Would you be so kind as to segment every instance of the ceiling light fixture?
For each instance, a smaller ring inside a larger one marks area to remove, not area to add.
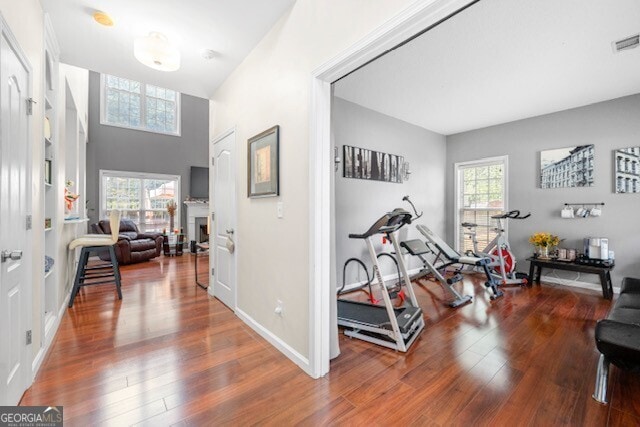
[[[151,68],[162,71],[177,71],[180,67],[180,53],[177,48],[170,43],[164,34],[157,32],[151,32],[148,36],[137,38],[134,42],[134,57],[143,64]]]
[[[114,22],[112,18],[107,13],[100,11],[96,11],[93,15],[94,20],[101,25],[105,26],[110,27],[114,25]]]

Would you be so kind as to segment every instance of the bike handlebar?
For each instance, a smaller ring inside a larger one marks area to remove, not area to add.
[[[413,210],[414,214],[414,217],[411,219],[414,220],[419,219],[423,214],[423,212],[420,212],[420,214],[417,213],[417,210],[415,206],[411,200],[410,199],[408,195],[407,195],[403,197],[402,200],[408,202],[411,206]]]
[[[491,218],[496,219],[525,219],[530,217],[532,215],[529,213],[525,214],[527,215],[522,216],[520,211],[518,210],[513,210],[506,213],[505,214],[492,216]]]

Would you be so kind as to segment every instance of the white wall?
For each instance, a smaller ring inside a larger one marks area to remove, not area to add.
[[[211,103],[212,137],[236,125],[238,210],[237,242],[238,246],[238,308],[304,357],[309,356],[309,175],[308,154],[311,75],[312,71],[368,34],[410,4],[411,0],[298,0],[216,92]],[[247,139],[277,124],[281,126],[280,157],[281,197],[249,200],[246,195],[247,157]],[[273,313],[277,298],[284,302],[285,315],[281,318]],[[276,219],[276,204],[279,200],[284,203],[284,219]]]
[[[349,233],[363,233],[381,216],[397,207],[401,207],[411,211],[410,205],[402,201],[402,196],[409,195],[419,211],[424,211],[424,215],[419,221],[443,237],[445,229],[445,184],[446,140],[444,136],[363,107],[340,98],[334,98],[332,112],[333,138],[342,158],[344,144],[403,156],[410,164],[411,173],[409,179],[401,184],[348,178],[343,178],[342,163],[335,175],[335,209],[337,286],[341,287],[343,266],[347,259],[354,257],[361,258],[371,271],[371,262],[363,240],[347,238]],[[365,276],[356,264],[350,264],[345,281],[346,285],[365,280]],[[401,241],[421,237],[411,225],[400,230]],[[396,269],[391,260],[383,258],[379,261],[384,274],[396,274]],[[380,237],[374,243],[379,251],[392,252],[392,244],[382,245]],[[408,268],[417,268],[422,265],[417,257],[409,259]]]
[[[34,344],[40,343],[42,335],[40,317],[42,309],[41,304],[41,284],[43,280],[44,271],[43,267],[44,249],[40,224],[44,224],[44,219],[42,215],[42,178],[41,171],[44,160],[43,126],[44,88],[43,74],[44,70],[44,21],[43,12],[38,0],[0,0],[0,12],[6,21],[28,59],[32,68],[32,96],[36,102],[31,120],[32,127],[31,131],[32,147],[31,152],[33,168],[31,185],[32,189],[31,194],[32,199],[31,212],[34,226],[29,237],[33,242],[32,263],[32,297],[33,301],[31,325],[27,325],[32,329],[33,337],[32,353],[34,358],[39,350],[39,346]]]
[[[66,180],[73,180],[76,184],[72,190],[81,196],[76,203],[80,216],[84,217],[84,210],[86,195],[85,177],[86,153],[86,140],[88,125],[88,86],[89,70],[61,63],[59,67],[58,94],[57,135],[57,183],[55,188],[64,189]],[[75,255],[68,250],[68,243],[78,236],[87,233],[87,223],[64,224],[64,206],[61,196],[56,216],[58,223],[52,232],[58,233],[58,255],[55,261],[58,266],[58,307],[64,304],[74,278],[74,263]],[[72,163],[68,159],[78,159]]]
[[[563,247],[583,249],[581,239],[588,236],[608,237],[616,256],[616,266],[612,273],[615,286],[619,286],[622,276],[640,277],[640,222],[638,218],[640,206],[640,194],[615,194],[613,173],[614,161],[613,150],[640,145],[640,94],[630,96],[546,115],[453,135],[447,137],[447,218],[451,220],[447,225],[447,240],[453,242],[454,224],[454,163],[501,155],[509,155],[509,209],[516,209],[533,214],[528,220],[509,222],[509,238],[517,259],[522,260],[532,254],[533,248],[528,242],[528,236],[538,231],[551,232],[566,240],[562,243]],[[583,145],[595,144],[595,183],[594,187],[554,189],[539,189],[539,160],[541,150]],[[602,217],[570,220],[560,218],[560,210],[565,202],[605,202]],[[582,275],[579,281],[599,283],[598,278],[592,275]],[[575,279],[577,274],[558,272],[561,277]],[[522,261],[517,270],[528,271],[528,264]]]

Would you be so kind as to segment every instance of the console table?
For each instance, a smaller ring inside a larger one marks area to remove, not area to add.
[[[604,267],[606,266],[595,266],[579,264],[574,262],[567,262],[550,259],[532,258],[527,259],[530,263],[529,277],[532,283],[535,282],[540,283],[541,275],[543,268],[571,271],[590,274],[595,274],[599,276],[602,288],[603,297],[610,300],[613,296],[612,282],[610,273],[614,266]]]
[[[206,242],[202,243],[197,243],[196,245],[194,266],[195,270],[195,281],[198,286],[203,289],[208,289],[208,283],[201,283],[198,279],[198,263],[199,253],[204,253],[208,254],[209,250],[209,243]]]

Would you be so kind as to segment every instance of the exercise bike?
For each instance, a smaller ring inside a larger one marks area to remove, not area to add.
[[[496,236],[481,252],[478,248],[478,241],[476,231],[478,224],[465,222],[460,225],[468,230],[464,234],[471,239],[473,247],[473,251],[467,251],[468,255],[480,257],[487,257],[492,260],[488,265],[491,275],[497,279],[500,285],[525,285],[529,284],[529,276],[515,271],[516,265],[516,261],[515,257],[511,251],[509,243],[505,235],[504,225],[504,221],[508,219],[514,219],[521,220],[531,217],[530,213],[522,216],[519,210],[513,210],[503,214],[490,216],[497,221],[497,227],[493,230],[497,232]]]

